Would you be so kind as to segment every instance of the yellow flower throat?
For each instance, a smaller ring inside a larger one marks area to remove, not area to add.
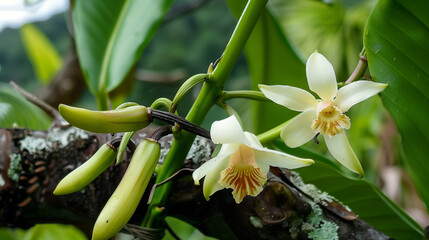
[[[319,133],[323,135],[333,136],[339,133],[344,129],[349,129],[351,124],[349,118],[344,114],[341,111],[337,106],[333,105],[331,101],[325,101],[319,103],[317,109],[317,119],[314,120],[311,127],[314,132]]]
[[[239,148],[235,153],[230,156],[230,162],[228,167],[220,173],[221,177],[219,181],[219,184],[224,187],[233,189],[233,196],[236,202],[239,204],[246,195],[256,196],[262,189],[262,184],[267,180],[266,173],[261,170],[258,166],[256,162],[254,150],[242,143]]]

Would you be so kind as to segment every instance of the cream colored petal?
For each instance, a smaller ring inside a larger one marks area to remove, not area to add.
[[[199,180],[205,176],[215,165],[219,164],[219,160],[220,161],[227,156],[218,156],[220,157],[216,157],[209,160],[202,165],[193,172],[192,176],[194,180],[195,185],[200,185]]]
[[[230,155],[238,150],[238,149],[241,144],[242,143],[234,143],[230,144],[223,144],[220,149],[218,154],[216,155],[219,156],[225,156]]]
[[[314,161],[310,159],[304,159],[300,158],[278,151],[268,149],[262,146],[260,142],[254,134],[248,132],[244,132],[251,145],[248,146],[253,148],[255,152],[255,157],[257,164],[263,172],[269,172],[269,165],[274,166],[287,168],[291,169],[309,165],[310,164],[314,163]]]
[[[282,130],[280,136],[288,147],[292,147],[293,148],[298,147],[302,145],[310,140],[316,135],[313,131],[311,127],[312,123],[317,117],[317,113],[316,109],[312,109],[304,112],[298,115],[289,122]]]
[[[211,136],[213,142],[217,144],[222,143],[220,144],[231,143],[242,143],[247,140],[246,139],[240,124],[234,115],[222,120],[213,122],[211,128],[210,132]]]
[[[217,156],[213,158],[206,162],[194,171],[192,175],[193,179],[194,179],[195,185],[200,185],[199,180],[205,176],[221,161],[226,158],[229,158],[229,154],[230,155],[237,151],[241,143],[237,143],[237,144],[223,144]]]
[[[289,86],[275,85],[269,86],[260,84],[259,87],[262,92],[267,98],[280,105],[282,105],[292,110],[297,111],[304,111],[308,109],[317,107],[317,102],[312,94],[302,89],[294,87]]]
[[[339,162],[347,168],[352,171],[359,174],[361,176],[365,175],[364,174],[362,167],[358,159],[349,143],[346,135],[344,131],[331,137],[327,136],[324,136],[326,144],[330,152],[338,162]]]
[[[229,156],[225,157],[220,159],[217,163],[218,164],[213,165],[209,172],[207,174],[204,180],[203,191],[204,196],[208,201],[211,195],[219,190],[225,188],[219,184],[219,182],[221,175],[220,173],[228,167],[229,163]]]
[[[264,164],[272,166],[285,168],[292,169],[298,168],[310,165],[314,163],[315,162],[311,159],[305,159],[301,158],[281,152],[265,148],[261,149],[255,149],[255,157],[258,164]]]
[[[387,84],[378,83],[370,81],[357,81],[349,84],[339,89],[335,99],[332,103],[340,108],[342,112],[346,112],[354,105],[371,97],[384,90],[387,86]]]
[[[268,173],[270,168],[271,167],[267,164],[261,161],[259,162],[257,162],[257,164],[263,172]]]
[[[244,132],[246,138],[248,142],[248,146],[253,148],[258,147],[260,148],[264,147],[262,145],[256,136],[252,133],[248,132]]]
[[[317,93],[320,98],[324,101],[331,101],[335,97],[337,90],[337,84],[335,74],[333,67],[327,59],[321,54],[316,51],[308,58],[306,65],[306,71],[309,87],[313,92]]]

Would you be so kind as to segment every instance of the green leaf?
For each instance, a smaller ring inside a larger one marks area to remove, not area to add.
[[[41,110],[29,102],[20,95],[15,91],[7,84],[1,83],[0,86],[0,127],[13,127],[14,124],[16,124],[20,127],[24,127],[35,130],[47,130],[51,122],[50,118]]]
[[[5,240],[15,240],[16,238],[14,233],[13,230],[6,228],[0,228],[0,239]]]
[[[395,239],[424,239],[424,234],[423,229],[408,215],[398,206],[380,191],[376,186],[364,179],[358,179],[352,176],[348,176],[339,169],[333,165],[332,161],[324,157],[300,148],[291,149],[286,147],[280,139],[273,142],[275,148],[300,157],[311,158],[315,160],[315,164],[311,166],[293,170],[299,173],[306,184],[313,184],[323,191],[327,192],[349,207],[362,219],[380,231]]]
[[[179,239],[196,240],[214,240],[217,238],[214,238],[206,236],[197,229],[195,228],[191,225],[187,223],[176,218],[170,217],[166,217],[166,221],[175,234],[181,238]],[[176,239],[171,236],[167,230],[166,232],[166,236],[162,239],[165,240],[172,240]]]
[[[1,228],[0,229],[0,239],[5,240],[22,240],[27,232],[27,230],[25,230],[17,228],[12,229],[10,228],[3,227]]]
[[[296,54],[285,37],[276,19],[270,11],[266,10],[261,16],[246,45],[245,50],[246,59],[252,80],[252,90],[259,90],[258,84],[274,85],[276,84],[296,86],[301,88],[308,89],[304,63]],[[297,114],[297,112],[291,111],[279,105],[269,102],[255,102],[253,106],[254,132],[259,133],[269,129],[284,122]],[[228,0],[228,5],[233,13],[237,18],[241,13],[247,1]]]
[[[133,66],[140,57],[144,49],[157,30],[163,17],[173,1],[171,0],[127,0],[123,1],[111,0],[95,0],[91,1],[79,0],[74,3],[72,15],[74,24],[78,56],[90,91],[96,96],[105,95],[117,87],[124,79]]]
[[[428,42],[429,36],[429,8],[428,1],[424,0],[409,1],[403,0],[380,0],[371,15],[367,25],[364,41],[368,57],[369,68],[373,79],[379,82],[383,82],[389,85],[381,95],[383,103],[394,119],[402,139],[406,167],[412,178],[425,205],[429,207],[429,188],[427,187],[429,163],[427,159],[429,155],[429,131],[427,106],[429,106],[429,46]]]
[[[24,24],[20,29],[21,38],[27,54],[33,66],[33,68],[39,81],[44,84],[48,84],[53,77],[55,73],[59,70],[62,65],[62,59],[60,55],[46,36],[35,26],[31,24]]]
[[[75,227],[71,225],[51,224],[37,224],[28,231],[22,240],[55,240],[59,239],[64,240],[87,240],[86,236],[80,230]]]
[[[316,49],[328,59],[334,67],[338,81],[343,82],[346,80],[355,68],[358,61],[358,57],[363,45],[362,37],[367,19],[376,1],[369,0],[353,1],[325,1],[303,0],[285,0],[275,2],[281,25],[290,40],[304,56],[308,56],[316,50]]]

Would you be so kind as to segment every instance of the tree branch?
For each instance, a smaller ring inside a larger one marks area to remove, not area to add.
[[[114,138],[109,134],[94,134],[71,127],[69,128],[54,128],[47,132],[18,129],[0,129],[0,212],[0,225],[12,227],[30,227],[37,223],[52,222],[74,224],[90,236],[94,222],[102,208],[115,189],[126,169],[133,153],[128,150],[118,167],[113,165],[81,191],[66,196],[54,196],[52,193],[58,182],[67,174],[92,156],[102,144]],[[190,172],[182,172],[173,178],[173,193],[167,202],[168,215],[182,219],[197,227],[207,235],[223,239],[293,239],[291,238],[307,239],[308,232],[299,227],[310,219],[314,219],[314,212],[320,210],[319,220],[323,223],[327,222],[337,227],[339,239],[357,239],[363,236],[368,239],[388,239],[387,237],[364,222],[351,213],[332,203],[325,206],[316,203],[288,181],[288,171],[273,167],[268,175],[268,181],[263,190],[257,197],[245,197],[241,204],[236,204],[232,198],[230,190],[223,190],[212,195],[209,202],[204,199],[201,186],[195,186]],[[208,159],[215,146],[208,140],[198,137],[182,167],[195,169]],[[146,211],[150,190],[154,183],[153,178],[129,224],[140,224]],[[135,134],[133,141],[138,142],[151,135],[154,129],[149,127]],[[161,139],[162,152],[160,160],[161,164],[173,139],[167,137]]]

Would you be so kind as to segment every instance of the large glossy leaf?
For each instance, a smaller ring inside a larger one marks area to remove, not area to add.
[[[74,2],[73,11],[73,17],[78,55],[88,85],[91,91],[94,95],[105,94],[114,89],[123,81],[127,74],[135,63],[141,56],[143,50],[155,33],[162,19],[172,2],[172,0],[126,0],[122,1],[112,0],[78,0]]]
[[[197,229],[195,228],[191,225],[187,223],[176,218],[170,217],[166,217],[166,221],[169,226],[180,239],[195,240],[215,240],[215,238],[210,237],[206,236]],[[162,239],[165,240],[173,240],[177,238],[175,238],[171,236],[167,230],[166,232],[166,236]]]
[[[1,228],[0,229],[0,239],[5,240],[19,240],[23,239],[27,231],[22,229],[16,228],[14,229],[3,227]]]
[[[52,224],[37,224],[28,231],[27,232],[22,240],[55,240],[59,239],[66,240],[87,240],[87,238],[82,231],[75,227],[70,225]]]
[[[429,167],[429,132],[428,117],[429,95],[429,2],[425,0],[408,1],[404,0],[380,0],[369,18],[364,39],[371,75],[375,81],[383,82],[390,84],[381,95],[383,103],[392,116],[399,130],[401,136],[406,166],[425,204],[429,207],[429,189],[427,185],[429,179],[428,175]]]
[[[308,89],[305,71],[305,65],[301,59],[297,56],[286,39],[277,21],[271,12],[267,9],[261,16],[246,45],[245,49],[245,53],[252,81],[252,89],[258,90],[257,84],[275,85],[276,84],[297,86],[301,88]],[[272,128],[282,123],[297,114],[297,112],[291,111],[279,105],[269,102],[255,102],[253,111],[254,117],[254,132],[258,133]],[[236,17],[240,16],[245,4],[248,1],[228,0],[228,4],[232,12]]]
[[[60,55],[49,40],[38,28],[31,24],[24,24],[20,29],[21,38],[25,48],[27,54],[32,64],[34,70],[39,81],[44,84],[48,84],[54,75],[59,69],[62,65],[62,59]]]
[[[7,84],[1,83],[0,86],[0,127],[13,127],[16,123],[19,127],[23,127],[35,130],[46,130],[49,126],[51,122],[49,118],[45,113],[29,102],[16,92]]]
[[[17,228],[13,229],[4,228],[0,228],[0,239],[5,240],[55,240],[59,239],[64,240],[87,240],[87,238],[82,231],[75,227],[71,225],[51,224],[38,224],[27,230]]]
[[[301,157],[311,158],[315,160],[315,164],[311,166],[294,170],[299,173],[306,184],[313,184],[323,191],[327,192],[349,207],[362,219],[380,231],[395,239],[424,239],[424,234],[423,229],[409,216],[386,196],[376,186],[364,179],[360,179],[347,175],[333,164],[330,160],[322,156],[307,151],[300,148],[290,149],[285,146],[283,142],[279,139],[273,143],[276,148]]]

